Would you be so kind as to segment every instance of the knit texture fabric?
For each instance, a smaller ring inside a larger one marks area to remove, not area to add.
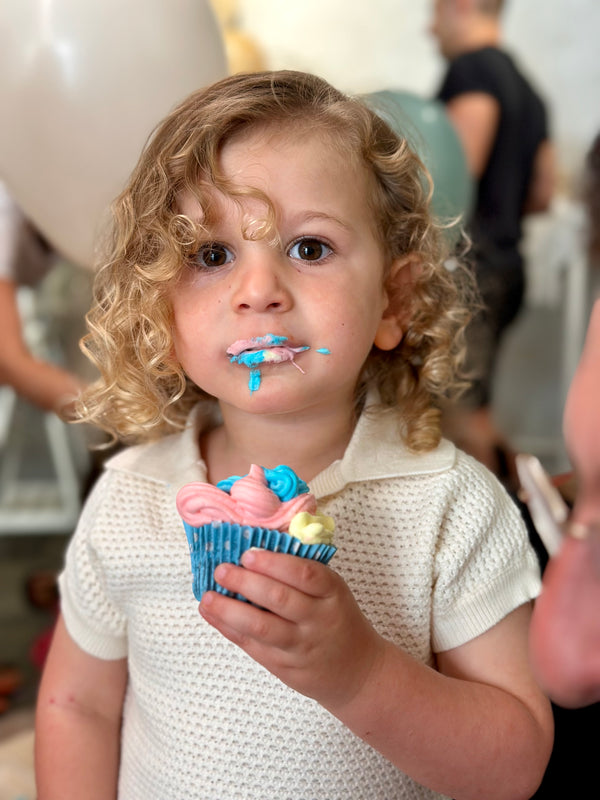
[[[120,800],[358,800],[434,798],[441,796],[417,784],[357,737],[316,702],[288,688],[200,618],[193,595],[188,545],[173,497],[184,482],[206,479],[205,465],[199,460],[197,418],[184,433],[128,450],[112,459],[90,496],[68,550],[65,570],[60,579],[63,615],[71,637],[86,651],[101,659],[129,658],[129,682],[125,701],[119,793]],[[311,482],[321,510],[335,518],[337,552],[331,565],[349,585],[364,613],[381,634],[427,665],[434,665],[434,652],[455,647],[486,631],[513,609],[536,595],[540,587],[538,566],[516,507],[490,472],[446,442],[426,456],[411,456],[399,443],[391,416],[362,417],[345,456]]]

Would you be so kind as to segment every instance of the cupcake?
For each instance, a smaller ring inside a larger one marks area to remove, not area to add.
[[[271,470],[252,464],[249,474],[243,477],[234,476],[214,485],[195,481],[182,487],[177,494],[176,505],[183,522],[190,549],[194,595],[199,601],[206,590],[213,590],[234,597],[214,580],[214,569],[220,563],[226,562],[238,564],[243,553],[253,547],[292,554],[327,564],[337,549],[332,543],[334,523],[332,518],[318,513],[316,501],[305,483],[288,466],[279,466]]]

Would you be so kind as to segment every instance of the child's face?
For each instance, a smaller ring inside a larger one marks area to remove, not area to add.
[[[367,202],[368,176],[330,143],[309,133],[295,138],[270,131],[256,131],[225,145],[220,162],[226,177],[241,187],[256,187],[266,194],[274,206],[279,244],[275,246],[265,238],[244,238],[266,218],[265,204],[256,198],[243,198],[241,203],[216,192],[211,235],[173,292],[175,352],[187,374],[198,386],[227,405],[255,413],[295,413],[317,406],[333,409],[341,404],[352,408],[357,377],[380,330],[391,323],[381,320],[388,302],[383,286],[384,258]],[[308,348],[292,354],[293,360],[279,360],[281,351],[266,350],[272,361],[259,365],[253,392],[249,389],[250,368],[243,363],[232,363],[227,351],[235,342],[269,335],[285,337],[286,348]],[[180,211],[196,221],[203,217],[197,200],[190,195],[180,198]],[[400,337],[392,342],[388,332],[381,347],[394,347]]]

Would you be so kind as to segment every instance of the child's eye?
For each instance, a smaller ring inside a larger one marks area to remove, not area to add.
[[[297,240],[290,248],[288,253],[291,258],[307,261],[319,261],[324,259],[333,252],[331,248],[321,240],[314,238],[307,237]]]
[[[224,245],[217,242],[202,245],[193,258],[197,266],[207,269],[212,269],[224,266],[233,260],[233,253]]]

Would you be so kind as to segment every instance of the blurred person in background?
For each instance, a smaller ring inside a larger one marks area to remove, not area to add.
[[[501,13],[503,0],[434,0],[431,31],[448,66],[437,96],[442,101],[463,145],[469,169],[476,183],[476,202],[471,218],[465,221],[472,243],[472,256],[483,307],[475,316],[467,332],[468,348],[468,368],[473,380],[472,387],[459,402],[446,411],[445,435],[495,472],[510,488],[514,488],[514,455],[504,436],[495,424],[492,413],[492,385],[499,347],[505,330],[513,322],[523,303],[525,287],[524,265],[519,249],[524,214],[548,210],[554,187],[554,149],[549,137],[547,114],[544,103],[512,58],[502,47]]]
[[[0,386],[11,386],[17,394],[45,411],[53,411],[62,416],[68,416],[70,406],[82,387],[79,379],[65,368],[37,358],[31,351],[26,341],[17,299],[18,289],[21,285],[34,285],[43,279],[56,263],[56,253],[26,217],[12,198],[4,184],[0,183],[0,342]]]
[[[531,629],[530,646],[532,662],[541,683],[556,703],[567,708],[576,708],[600,701],[600,296],[596,287],[595,298],[582,355],[569,390],[564,412],[563,425],[565,443],[575,473],[575,492],[572,512],[566,526],[566,535],[560,550],[549,562],[544,573],[543,591],[535,604]],[[594,141],[587,160],[586,202],[589,219],[589,261],[596,283],[600,251],[600,133]]]
[[[54,412],[64,419],[69,418],[73,402],[82,387],[82,380],[68,369],[40,358],[31,350],[25,332],[25,324],[19,306],[18,298],[19,286],[37,286],[56,265],[58,260],[56,253],[16,204],[4,184],[0,181],[0,387],[10,387],[20,397],[46,412]],[[37,608],[53,611],[55,604],[55,578],[44,570],[28,576],[25,587],[30,603]],[[23,684],[23,676],[19,668],[11,664],[0,663],[0,714],[10,707],[11,698]],[[42,650],[47,648],[44,642],[51,633],[53,626],[32,644],[39,656],[40,667],[43,661]]]

